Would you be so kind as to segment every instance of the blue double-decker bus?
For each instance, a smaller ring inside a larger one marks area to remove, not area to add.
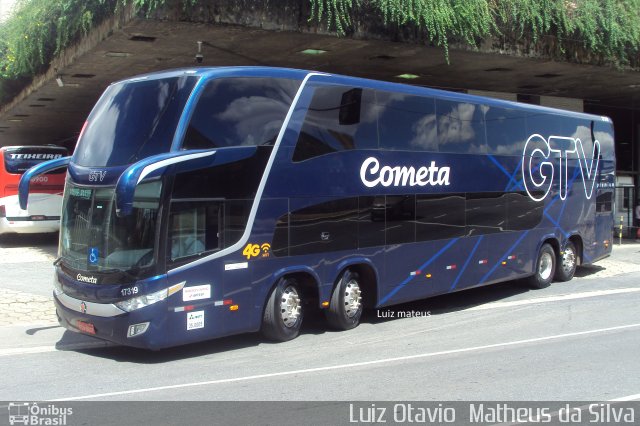
[[[608,118],[398,84],[297,70],[259,67],[176,69],[137,77],[111,84],[88,115],[73,156],[44,163],[29,170],[20,183],[20,202],[26,207],[30,179],[53,169],[67,167],[54,293],[59,320],[64,327],[125,345],[155,349],[259,330],[269,339],[284,341],[298,336],[306,312],[317,309],[324,312],[329,327],[346,330],[358,325],[364,308],[376,308],[523,277],[536,289],[572,278],[577,264],[594,262],[610,254],[613,228],[612,212],[615,163],[612,123]]]

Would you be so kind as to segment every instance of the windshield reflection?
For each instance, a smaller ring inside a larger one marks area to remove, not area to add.
[[[132,214],[121,218],[115,215],[114,188],[86,188],[68,184],[65,192],[61,225],[60,254],[63,264],[74,269],[107,273],[125,271],[137,273],[152,266],[154,262],[154,245],[158,216],[161,187],[161,180],[140,184],[136,189]]]

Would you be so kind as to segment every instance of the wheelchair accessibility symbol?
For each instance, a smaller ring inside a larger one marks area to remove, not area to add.
[[[89,253],[88,260],[90,264],[94,264],[98,263],[98,260],[99,252],[97,247],[93,247],[89,249]]]

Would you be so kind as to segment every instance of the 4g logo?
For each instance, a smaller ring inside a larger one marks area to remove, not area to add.
[[[269,257],[270,253],[270,249],[271,247],[269,243],[263,243],[262,245],[254,244],[249,243],[245,248],[242,253],[245,256],[249,259],[253,257],[260,257],[260,256],[264,258]]]

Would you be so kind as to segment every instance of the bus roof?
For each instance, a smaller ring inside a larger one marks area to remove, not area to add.
[[[225,77],[255,77],[286,78],[298,80],[302,80],[311,73],[321,74],[329,81],[337,84],[367,88],[378,90],[418,95],[460,102],[480,103],[498,108],[512,109],[537,113],[555,114],[582,119],[611,122],[610,118],[579,112],[571,111],[480,96],[429,88],[420,86],[354,77],[315,71],[286,68],[259,66],[239,66],[237,67],[199,67],[175,69],[134,76],[114,83],[132,82],[149,79],[157,79],[192,75],[198,77],[214,78]]]

